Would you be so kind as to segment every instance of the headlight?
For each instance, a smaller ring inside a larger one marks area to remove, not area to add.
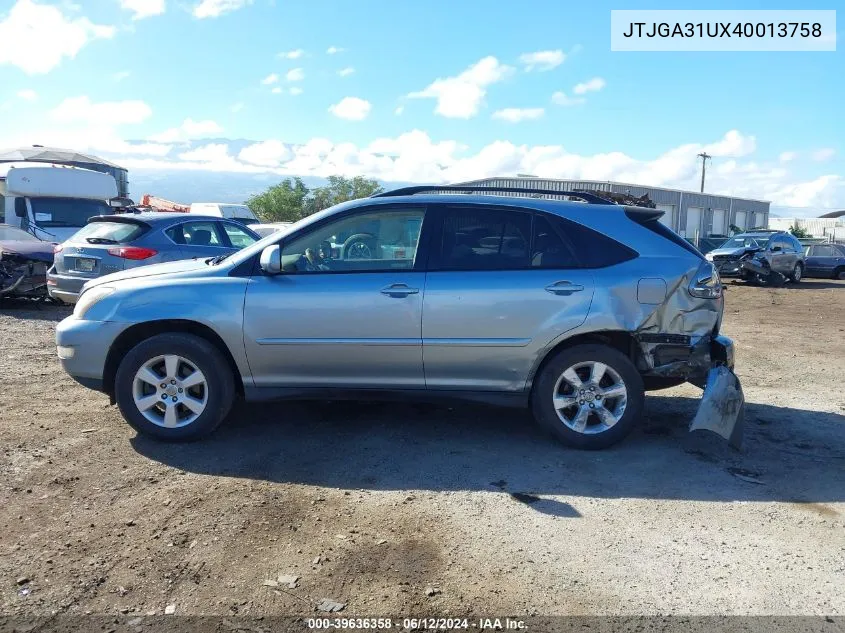
[[[106,286],[97,286],[89,290],[84,291],[77,301],[73,314],[76,319],[83,319],[88,310],[101,300],[113,293],[116,290],[112,287]]]
[[[714,257],[711,253],[707,253],[706,255],[705,253],[705,259],[712,262]]]

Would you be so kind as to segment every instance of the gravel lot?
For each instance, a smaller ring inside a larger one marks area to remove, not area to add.
[[[76,385],[60,370],[53,345],[54,326],[68,310],[8,303],[0,307],[0,377],[0,614],[162,614],[170,604],[178,614],[314,614],[314,605],[326,597],[347,604],[344,615],[635,614],[845,614],[845,282],[807,280],[796,287],[769,289],[728,284],[724,331],[738,342],[738,370],[748,400],[745,448],[740,454],[715,437],[685,432],[701,391],[686,385],[648,397],[644,426],[618,447],[594,454],[561,448],[533,426],[527,412],[472,406],[312,402],[238,407],[211,440],[189,445],[164,445],[136,437],[105,397]],[[299,576],[295,589],[277,581],[279,574]]]

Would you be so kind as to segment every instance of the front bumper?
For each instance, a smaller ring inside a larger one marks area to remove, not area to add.
[[[735,277],[741,275],[742,269],[741,261],[737,259],[738,260],[713,260],[713,263],[716,270],[721,277]]]
[[[77,382],[91,389],[102,390],[104,385],[104,372],[107,355],[115,339],[131,324],[105,321],[89,321],[71,316],[59,322],[56,331],[56,344],[60,362],[64,370]]]

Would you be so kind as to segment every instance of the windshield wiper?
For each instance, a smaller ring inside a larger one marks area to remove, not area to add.
[[[233,253],[227,253],[225,254],[221,254],[206,261],[210,265],[217,265],[231,255]]]
[[[90,237],[85,239],[87,242],[93,244],[118,244],[118,241],[110,238],[98,237]]]

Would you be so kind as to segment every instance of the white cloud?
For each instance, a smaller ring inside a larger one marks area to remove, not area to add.
[[[752,153],[756,150],[756,138],[753,136],[748,136],[742,135],[738,130],[731,130],[718,142],[704,146],[703,151],[708,153],[716,157],[725,157],[723,156],[738,157],[745,156]]]
[[[230,109],[232,113],[236,113],[241,111],[245,106],[246,105],[242,102],[237,102],[231,106]]]
[[[832,148],[822,148],[815,151],[812,155],[812,159],[817,162],[824,162],[829,160],[835,156],[836,150]]]
[[[113,75],[113,79],[118,82],[123,80],[129,77],[132,74],[128,71],[119,71]]]
[[[152,115],[152,110],[145,102],[138,100],[129,100],[110,102],[93,103],[87,96],[79,96],[65,99],[49,113],[49,118],[53,121],[60,123],[84,122],[90,124],[112,126],[141,123]]]
[[[287,81],[291,82],[302,81],[305,77],[305,71],[301,68],[294,68],[286,73],[286,77]]]
[[[303,89],[299,87],[295,86],[289,89],[289,94],[293,96],[297,96],[303,93]]]
[[[356,71],[353,67],[347,67],[338,71],[337,74],[342,77],[345,77],[351,75]]]
[[[231,158],[228,153],[228,145],[224,143],[213,143],[179,154],[179,159],[187,161],[214,162]]]
[[[279,77],[277,73],[271,73],[263,79],[262,78],[261,85],[271,85],[279,82]]]
[[[0,19],[0,66],[8,64],[15,66],[30,75],[47,73],[60,64],[64,57],[73,59],[86,44],[95,39],[107,39],[114,36],[115,27],[95,24],[85,17],[70,19],[66,17],[58,6],[39,4],[31,0],[18,0],[8,13]]]
[[[23,89],[16,92],[17,97],[26,101],[33,101],[37,100],[38,96],[34,90],[30,89]]]
[[[329,107],[329,111],[337,117],[343,119],[351,121],[359,121],[365,119],[371,110],[371,103],[365,100],[355,97],[346,97],[337,103]]]
[[[566,60],[566,55],[560,50],[544,50],[520,55],[519,60],[523,65],[527,73],[534,70],[545,71],[551,70],[562,64]]]
[[[544,108],[506,108],[497,111],[492,114],[492,118],[515,123],[525,120],[529,120],[541,118],[545,112]]]
[[[251,164],[270,167],[276,167],[294,157],[294,153],[283,142],[276,140],[269,140],[248,146],[241,150],[238,155],[238,159]]]
[[[599,77],[595,77],[585,82],[577,84],[573,89],[574,94],[579,95],[583,95],[589,92],[599,91],[604,88],[606,84],[605,80]]]
[[[183,142],[193,138],[201,138],[206,136],[219,134],[223,131],[220,125],[212,120],[195,121],[188,117],[179,127],[171,128],[161,133],[151,136],[150,140],[161,143],[174,143]]]
[[[302,49],[297,49],[293,50],[279,53],[278,56],[279,58],[288,59],[292,60],[301,58],[304,54],[305,51]]]
[[[404,106],[400,105],[395,108],[394,113],[397,116],[401,115],[404,111]]]
[[[468,68],[457,76],[437,79],[423,90],[409,94],[408,98],[433,98],[437,100],[435,113],[448,118],[470,119],[477,114],[483,102],[487,87],[504,79],[512,72],[512,68],[502,64],[494,57],[488,56]]]
[[[282,92],[282,88],[277,86],[278,87],[275,87],[270,91],[274,94],[281,94]]]
[[[199,19],[210,18],[215,18],[242,8],[247,5],[251,4],[252,0],[202,0],[199,4],[195,5],[192,12],[194,16]]]
[[[787,151],[780,154],[779,160],[784,163],[793,161],[797,157],[797,153],[792,151]]]
[[[577,98],[568,96],[565,92],[561,91],[556,91],[552,96],[552,100],[555,104],[563,106],[570,106],[581,105],[587,101],[583,98]]]
[[[166,11],[165,0],[120,0],[121,7],[126,10],[133,12],[132,20],[138,20],[162,14]]]
[[[340,47],[330,46],[326,51],[327,54],[332,55],[340,53],[345,51],[345,49]]]

